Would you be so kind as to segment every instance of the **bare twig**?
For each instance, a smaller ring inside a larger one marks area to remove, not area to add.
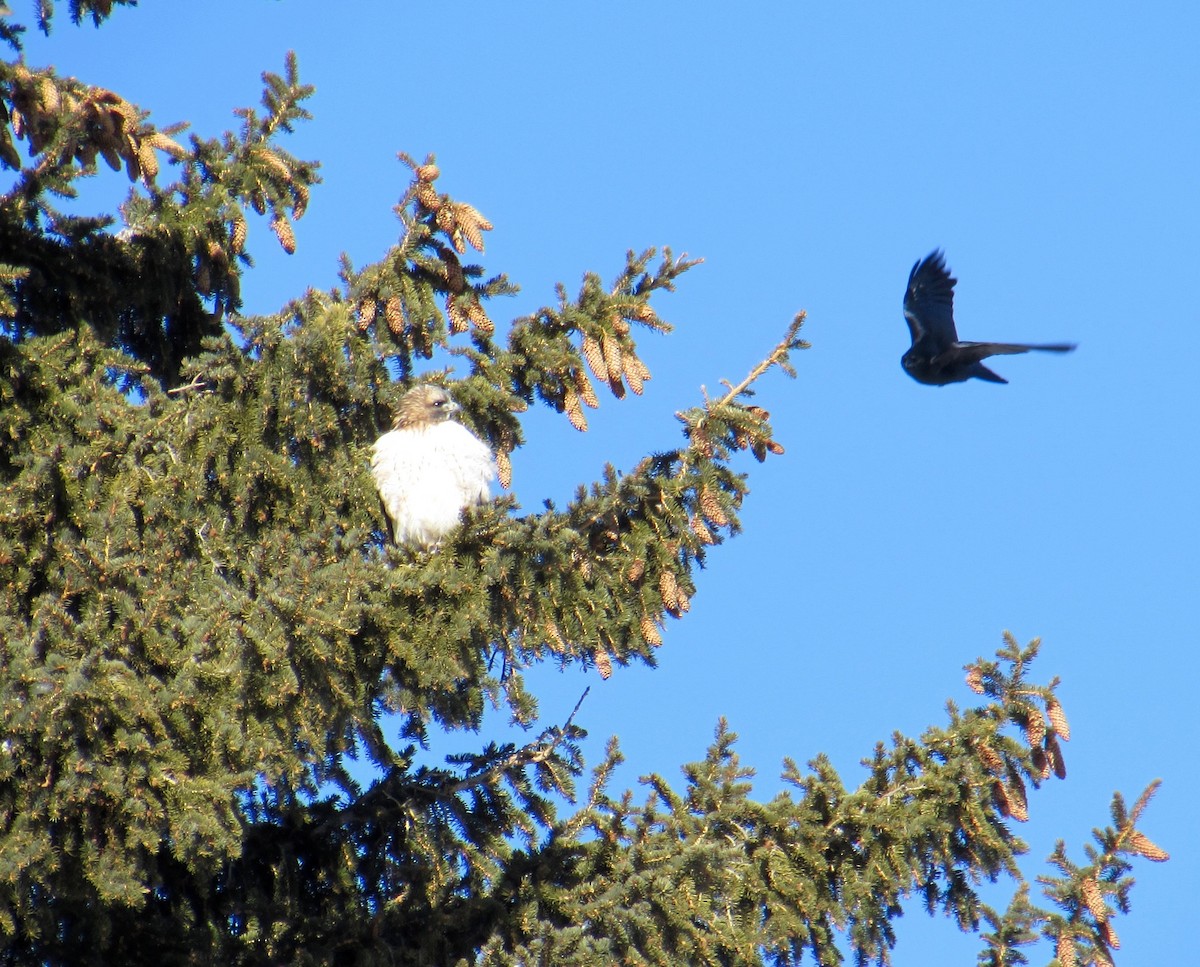
[[[191,383],[180,386],[167,390],[167,394],[180,394],[191,391],[198,390],[207,389],[209,384],[201,376],[197,375],[193,379]]]

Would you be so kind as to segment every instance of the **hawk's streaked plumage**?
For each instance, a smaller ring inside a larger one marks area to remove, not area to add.
[[[904,315],[910,331],[912,345],[902,358],[903,368],[913,379],[925,384],[940,385],[963,381],[973,377],[997,383],[1008,382],[982,364],[982,360],[990,356],[1024,353],[1030,350],[1065,352],[1075,349],[1075,344],[1022,344],[962,341],[958,339],[953,316],[953,299],[956,282],[947,269],[943,253],[937,249],[923,260],[918,261],[911,271],[903,303]]]
[[[461,511],[488,500],[490,483],[498,473],[491,449],[465,427],[451,418],[460,409],[443,388],[423,383],[404,394],[397,407],[393,429],[378,439],[373,447],[372,472],[395,543],[431,547],[460,521]]]

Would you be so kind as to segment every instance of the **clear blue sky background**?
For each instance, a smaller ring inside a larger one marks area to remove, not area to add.
[[[287,143],[296,155],[321,160],[324,180],[297,231],[299,252],[284,257],[262,221],[251,226],[258,267],[244,282],[247,312],[271,312],[308,286],[333,287],[341,251],[361,265],[380,257],[398,233],[391,209],[407,180],[395,152],[437,153],[445,190],[478,206],[495,224],[483,263],[524,289],[492,314],[516,316],[552,301],[555,281],[575,289],[584,270],[615,275],[626,249],[666,244],[706,258],[658,308],[679,330],[643,345],[655,377],[644,398],[605,402],[585,437],[543,412],[529,418],[529,446],[516,458],[515,491],[528,511],[595,478],[604,460],[628,468],[647,450],[676,444],[675,410],[751,368],[803,307],[813,349],[795,358],[800,378],[767,377],[760,394],[788,454],[750,471],[743,535],[714,551],[689,616],[669,626],[658,669],[620,669],[608,683],[575,671],[534,674],[548,721],[562,721],[587,683],[594,687],[581,713],[593,762],[614,732],[630,758],[623,782],[701,757],[719,716],[728,716],[765,797],[777,791],[780,759],[828,753],[851,784],[875,741],[944,721],[943,701],[970,702],[960,666],[998,646],[1003,629],[1044,640],[1039,681],[1059,674],[1074,737],[1066,750],[1069,779],[1034,794],[1026,826],[1031,875],[1061,835],[1079,860],[1092,826],[1105,824],[1114,788],[1133,798],[1155,776],[1166,780],[1143,828],[1174,855],[1166,866],[1138,862],[1133,916],[1120,919],[1120,964],[1173,964],[1194,958],[1193,906],[1200,891],[1196,697],[1200,556],[1197,418],[1200,95],[1200,7],[1187,3],[641,4],[418,4],[219,0],[121,10],[102,30],[74,29],[62,13],[49,43],[30,37],[29,59],[119,91],[165,123],[187,119],[205,137],[236,125],[231,109],[258,101],[261,70],[281,70],[286,50],[296,49],[317,117]],[[1000,358],[995,367],[1012,385],[918,386],[899,369],[908,337],[899,306],[911,263],[941,245],[959,281],[956,315],[963,338],[1080,342],[1075,355]],[[973,964],[977,941],[923,915],[917,903],[899,927],[899,967]]]

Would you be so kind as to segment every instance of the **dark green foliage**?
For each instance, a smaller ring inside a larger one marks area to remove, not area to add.
[[[671,329],[656,305],[694,261],[631,251],[611,285],[588,273],[576,297],[560,287],[554,305],[498,328],[493,301],[515,287],[460,258],[492,227],[476,209],[432,188],[441,172],[404,156],[414,178],[399,205],[400,238],[381,260],[358,271],[346,262],[338,290],[307,293],[273,317],[236,316],[249,220],[262,214],[288,250],[316,173],[273,143],[306,113],[293,58],[283,76],[265,76],[264,112],[244,111],[242,131],[182,147],[117,95],[8,62],[0,68],[0,157],[14,176],[0,203],[0,801],[0,949],[5,963],[681,964],[839,963],[847,947],[859,962],[887,960],[894,918],[913,900],[984,936],[983,964],[1018,964],[1032,939],[1066,937],[1082,961],[1114,947],[1109,908],[1126,909],[1128,857],[1166,858],[1134,828],[1147,797],[1127,813],[1120,799],[1085,868],[1057,850],[1046,889],[1057,913],[1032,906],[1016,860],[1025,849],[1008,824],[1026,818],[1028,788],[1064,771],[1061,742],[1069,738],[1054,687],[1027,679],[1037,643],[970,665],[967,682],[983,704],[949,711],[947,725],[876,747],[859,788],[849,788],[824,758],[785,767],[789,792],[759,803],[723,722],[705,759],[686,767],[683,789],[651,775],[644,803],[608,790],[620,753],[614,739],[583,792],[582,730],[573,720],[545,728],[527,745],[483,744],[474,733],[490,705],[533,728],[539,717],[522,672],[536,662],[580,663],[606,676],[627,662],[653,663],[665,619],[686,614],[704,554],[739,529],[737,512],[749,489],[738,459],[778,453],[765,410],[747,402],[752,383],[801,347],[799,316],[773,351],[724,396],[683,411],[660,451],[581,488],[567,505],[521,516],[509,497],[477,510],[432,553],[386,546],[367,468],[369,448],[423,361],[455,359],[453,391],[469,423],[495,447],[504,479],[529,405],[546,403],[582,431],[603,387],[619,399],[649,379],[636,336]],[[57,212],[47,199],[95,169],[98,156],[140,185],[122,209],[127,228]],[[1002,916],[980,902],[980,881],[1014,878],[1015,900]],[[454,736],[463,751],[434,768],[422,751],[432,729]],[[159,150],[181,167],[176,182],[155,188]],[[77,3],[71,15],[103,19],[111,5]]]
[[[193,138],[190,151],[171,138],[183,125],[160,130],[149,123],[147,114],[113,92],[16,62],[0,65],[0,166],[17,172],[11,187],[0,199],[0,306],[6,316],[4,330],[18,340],[68,331],[85,322],[104,343],[131,355],[165,386],[176,384],[183,359],[198,355],[206,337],[220,335],[225,314],[240,307],[240,263],[248,264],[246,208],[270,216],[271,227],[286,250],[295,247],[290,220],[301,217],[316,179],[316,163],[298,161],[271,141],[308,115],[301,105],[312,89],[299,84],[294,57],[289,56],[285,77],[265,73],[264,116],[245,108],[242,130],[210,141]],[[75,180],[96,174],[99,159],[137,185],[122,208],[126,229],[110,235],[111,217],[82,217],[57,210],[51,197],[75,198]],[[159,188],[160,152],[181,165],[181,179]],[[23,141],[29,150],[27,161],[16,147]]]

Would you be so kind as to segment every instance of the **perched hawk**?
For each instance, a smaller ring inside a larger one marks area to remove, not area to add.
[[[462,510],[488,500],[490,482],[498,475],[493,453],[488,446],[452,417],[460,409],[443,388],[422,383],[404,395],[397,406],[393,428],[374,443],[371,462],[372,472],[394,543],[432,547],[459,522]]]
[[[903,369],[916,381],[932,385],[943,385],[967,380],[972,377],[998,383],[1008,382],[982,364],[982,360],[990,356],[1025,353],[1030,350],[1068,352],[1076,348],[1074,344],[1023,344],[959,341],[953,317],[953,298],[956,281],[947,270],[943,253],[936,250],[923,260],[918,261],[911,271],[903,303],[904,316],[910,330],[912,345],[902,358]]]

